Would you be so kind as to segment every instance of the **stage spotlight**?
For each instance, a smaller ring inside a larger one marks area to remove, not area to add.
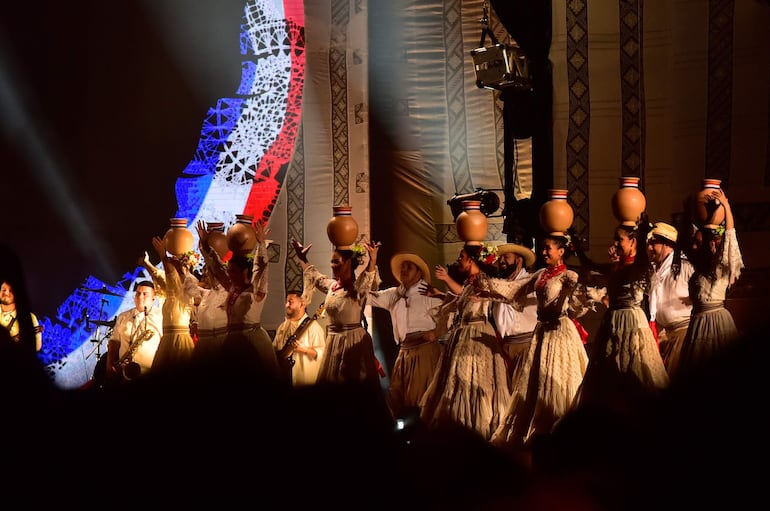
[[[456,194],[446,202],[450,207],[454,220],[456,220],[458,215],[463,211],[462,202],[468,200],[477,200],[481,202],[480,207],[480,211],[487,217],[493,216],[500,208],[501,201],[498,195],[492,191],[481,188],[477,188],[476,192],[459,195]]]

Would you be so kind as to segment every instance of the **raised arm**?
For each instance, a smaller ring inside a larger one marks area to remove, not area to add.
[[[261,301],[267,296],[268,274],[267,270],[268,268],[267,243],[266,238],[270,231],[260,220],[254,224],[257,243],[254,250],[254,269],[252,272],[252,285],[254,289],[257,300]]]
[[[223,262],[214,248],[210,246],[208,232],[205,222],[199,220],[196,225],[196,230],[199,237],[199,250],[204,259],[204,263],[209,274],[226,289],[230,289],[231,283]]]

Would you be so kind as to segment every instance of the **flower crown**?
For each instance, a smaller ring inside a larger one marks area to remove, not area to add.
[[[497,247],[493,245],[486,243],[482,243],[482,247],[477,256],[477,261],[482,263],[488,265],[494,264],[497,258]]]
[[[192,271],[197,268],[198,268],[201,263],[201,258],[200,254],[193,250],[189,250],[180,255],[177,259],[189,270]]]
[[[356,257],[361,257],[366,254],[366,250],[363,244],[355,244],[350,246],[350,250],[353,252]]]

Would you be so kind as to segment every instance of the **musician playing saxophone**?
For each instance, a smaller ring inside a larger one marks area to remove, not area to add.
[[[290,376],[292,385],[297,386],[315,384],[325,344],[325,330],[317,321],[316,317],[309,317],[306,311],[307,305],[303,299],[300,291],[291,290],[287,292],[285,306],[286,315],[285,319],[278,327],[272,344],[280,358],[279,362],[282,368],[291,372]],[[287,362],[286,357],[291,357],[292,362]],[[306,319],[310,323],[302,325]],[[291,345],[286,345],[291,339]],[[296,335],[296,339],[291,338]],[[301,325],[302,329],[298,331]]]
[[[160,341],[162,330],[162,313],[160,307],[156,306],[156,296],[153,282],[146,280],[136,282],[134,300],[135,307],[118,314],[108,345],[106,371],[106,384],[113,384],[131,380],[148,372],[151,366]]]

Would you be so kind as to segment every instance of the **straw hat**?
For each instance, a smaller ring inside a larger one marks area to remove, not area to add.
[[[663,222],[659,222],[654,224],[653,228],[650,232],[650,237],[657,237],[662,238],[671,242],[672,243],[676,243],[678,238],[678,230],[669,224]]]
[[[429,268],[426,262],[418,255],[410,253],[401,253],[393,255],[390,262],[391,266],[391,271],[394,277],[401,283],[400,274],[400,267],[403,262],[408,261],[416,265],[422,274],[422,277],[425,281],[430,282],[431,276]]]
[[[524,259],[524,266],[528,267],[535,263],[536,257],[535,252],[525,246],[514,243],[508,243],[497,246],[497,252],[498,256],[508,253],[513,253],[522,256]]]

